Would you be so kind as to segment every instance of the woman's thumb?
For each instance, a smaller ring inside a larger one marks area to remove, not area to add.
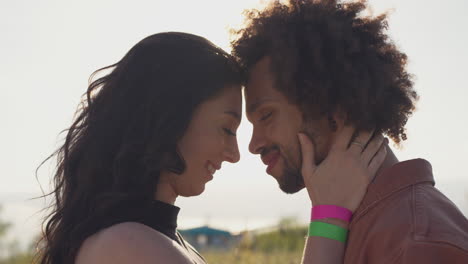
[[[306,134],[302,133],[298,133],[298,138],[301,146],[302,162],[302,173],[304,178],[306,174],[310,174],[314,172],[316,168],[315,159],[315,147],[313,143]]]

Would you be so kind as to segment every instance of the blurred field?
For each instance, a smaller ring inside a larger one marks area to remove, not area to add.
[[[236,263],[245,264],[292,264],[300,263],[301,259],[307,231],[307,227],[302,226],[298,226],[294,219],[284,219],[279,222],[277,227],[267,232],[263,232],[255,234],[245,234],[242,240],[237,247],[225,252],[213,251],[201,252],[209,264],[232,264]]]
[[[21,253],[19,254],[15,254],[14,256],[6,257],[8,258],[3,258],[0,260],[0,264],[29,264],[33,262],[33,257],[31,254],[27,253]]]
[[[268,253],[259,251],[241,250],[233,250],[235,251],[223,252],[203,252],[202,255],[206,258],[207,263],[212,264],[239,264],[237,263],[246,264],[295,264],[300,263],[302,255],[302,251],[292,252],[276,252]]]

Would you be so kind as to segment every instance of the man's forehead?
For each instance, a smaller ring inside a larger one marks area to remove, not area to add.
[[[270,69],[270,64],[271,60],[269,56],[266,56],[261,59],[250,69],[248,81],[246,84],[244,92],[246,104],[246,109],[248,113],[255,111],[259,106],[266,102],[274,100],[276,96],[276,92],[273,87],[274,83],[274,77]]]
[[[268,94],[272,89],[274,84],[273,79],[273,75],[269,72],[263,71],[260,69],[254,69],[249,73],[249,79],[245,86],[245,97],[250,100],[254,100],[259,98],[257,97],[263,97],[264,94]]]
[[[247,113],[251,113],[258,109],[263,104],[280,100],[281,95],[277,90],[273,88],[271,83],[265,82],[267,83],[260,83],[254,86],[251,86],[250,89],[246,87],[244,94],[245,98],[246,108]]]
[[[270,67],[271,60],[269,56],[265,56],[252,66],[249,71],[248,74],[247,86],[254,86],[258,84],[259,83],[264,82],[270,80],[273,76]]]

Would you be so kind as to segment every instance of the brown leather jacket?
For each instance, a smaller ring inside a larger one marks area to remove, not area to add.
[[[368,192],[354,215],[351,224],[345,256],[345,264],[377,263],[381,264],[390,263],[416,263],[429,264],[436,263],[459,264],[468,264],[468,220],[452,202],[434,187],[434,181],[430,162],[420,159],[401,162],[383,171],[369,187]]]

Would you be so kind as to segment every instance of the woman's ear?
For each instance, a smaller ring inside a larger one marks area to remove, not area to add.
[[[176,174],[181,174],[185,171],[186,167],[186,163],[177,147],[176,147],[174,151],[167,153],[164,155],[162,167],[167,170]]]

